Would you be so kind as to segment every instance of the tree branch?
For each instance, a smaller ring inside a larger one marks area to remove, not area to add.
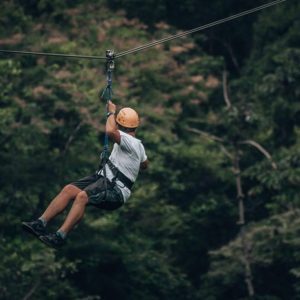
[[[197,129],[189,127],[186,129],[191,132],[199,134],[208,139],[213,141],[220,142],[224,142],[224,140],[218,137],[204,131]]]
[[[228,95],[227,80],[227,73],[224,69],[223,74],[223,94],[227,109],[230,109],[232,105],[231,106],[231,102]]]
[[[32,287],[29,291],[23,298],[23,300],[27,300],[31,298],[31,297],[35,292],[38,288],[41,282],[40,281],[39,279]]]
[[[221,151],[231,160],[235,159],[234,158],[232,154],[224,147],[225,146],[221,144],[220,147]]]
[[[239,74],[240,72],[240,67],[237,59],[229,42],[224,41],[221,39],[214,37],[210,37],[211,40],[214,40],[220,43],[228,52],[233,64],[236,69]]]
[[[219,144],[221,151],[231,160],[233,160],[233,156],[230,153],[222,143],[224,143],[224,140],[218,137],[206,132],[193,128],[188,127],[187,130],[201,135],[209,140],[220,143],[222,144]]]
[[[226,42],[222,43],[224,44],[224,46],[227,50],[228,51],[233,63],[233,64],[238,72],[239,74],[240,72],[240,67],[237,59],[235,55],[234,54],[233,50],[230,44]]]
[[[80,121],[73,131],[71,135],[69,137],[66,143],[62,154],[65,155],[67,151],[75,137],[75,136],[80,129],[83,123],[83,121]]]
[[[272,157],[268,151],[262,146],[258,143],[252,140],[246,140],[238,143],[241,144],[248,144],[254,147],[258,150],[271,162],[272,168],[276,170],[277,169],[277,165],[276,164],[273,160]]]

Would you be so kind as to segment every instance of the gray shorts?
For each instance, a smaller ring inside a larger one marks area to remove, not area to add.
[[[73,185],[86,192],[89,200],[88,205],[92,205],[102,209],[109,210],[114,210],[120,207],[124,204],[124,201],[122,193],[120,189],[116,184],[112,183],[107,179],[107,191],[105,194],[105,180],[103,176],[95,174],[92,175],[87,176],[71,183]],[[106,198],[105,196],[106,193]]]

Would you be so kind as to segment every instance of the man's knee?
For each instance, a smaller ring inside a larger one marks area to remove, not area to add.
[[[82,191],[78,193],[75,199],[75,201],[76,203],[86,205],[88,202],[88,196],[86,192],[84,191]]]
[[[67,184],[62,190],[62,192],[69,195],[70,196],[71,196],[75,197],[81,190],[75,186],[71,184]]]

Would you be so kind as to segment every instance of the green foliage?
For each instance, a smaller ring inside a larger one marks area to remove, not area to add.
[[[265,221],[248,226],[245,238],[250,250],[250,257],[253,268],[253,276],[256,290],[259,295],[258,299],[298,299],[297,295],[298,285],[299,249],[299,237],[297,233],[299,229],[299,209],[275,216]],[[243,255],[240,236],[227,245],[217,250],[210,253],[212,261],[210,268],[204,278],[207,285],[218,285],[220,289],[216,290],[209,289],[210,294],[204,295],[210,299],[219,299],[225,295],[228,297],[242,297],[243,291],[241,282],[244,276],[240,261],[243,260]],[[281,281],[280,285],[273,284]]]
[[[139,177],[130,199],[122,209],[111,213],[88,208],[84,219],[69,237],[69,243],[63,251],[55,252],[20,232],[20,221],[37,217],[64,184],[95,171],[102,146],[105,105],[98,98],[99,91],[106,85],[102,62],[65,59],[57,57],[0,56],[0,187],[0,291],[1,299],[122,299],[127,300],[182,299],[192,300],[247,299],[247,289],[245,284],[241,240],[236,222],[238,218],[235,181],[230,157],[239,142],[253,139],[269,150],[278,169],[272,170],[268,159],[246,144],[240,145],[242,182],[246,198],[247,240],[250,245],[256,300],[300,299],[299,266],[299,139],[299,2],[290,0],[257,16],[247,17],[203,33],[116,60],[116,68],[113,79],[114,99],[119,106],[132,106],[138,110],[142,118],[142,125],[137,134],[145,144],[151,168]],[[190,1],[109,1],[34,1],[8,0],[3,3],[0,13],[0,48],[98,55],[104,55],[106,49],[126,50],[155,39],[161,38],[176,31],[168,22],[180,28],[191,28],[258,5],[264,1]],[[221,78],[224,68],[231,70],[228,90],[233,109],[226,109]],[[228,153],[216,142],[190,131],[191,127],[222,138]],[[55,230],[65,215],[50,223],[50,230]],[[126,8],[126,15],[140,19],[127,19],[119,8]]]

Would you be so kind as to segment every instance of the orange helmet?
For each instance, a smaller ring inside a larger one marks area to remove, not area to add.
[[[130,108],[126,107],[126,108],[121,109],[117,115],[116,120],[117,123],[124,127],[129,128],[137,128],[139,125],[139,117],[136,111]]]

